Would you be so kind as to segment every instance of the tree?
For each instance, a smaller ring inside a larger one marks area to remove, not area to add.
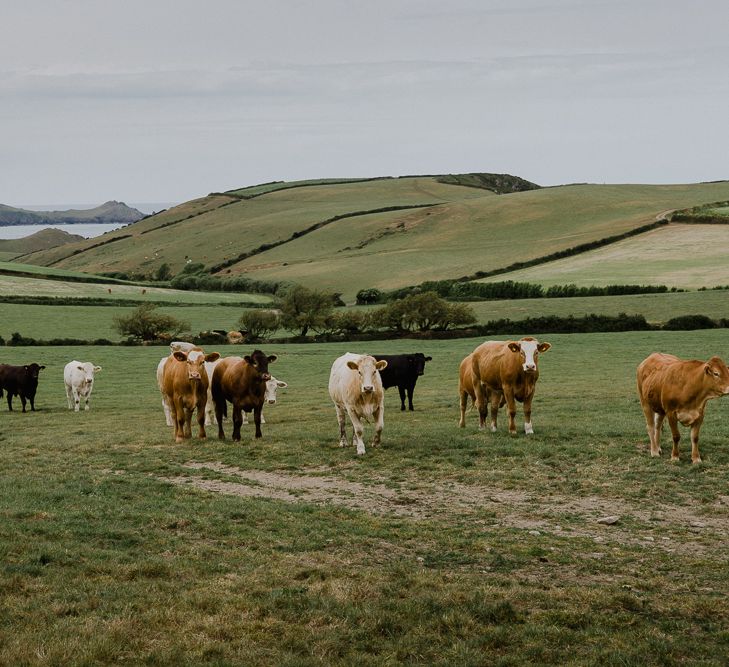
[[[360,305],[380,303],[383,299],[383,295],[382,291],[376,288],[367,288],[359,291],[356,296],[356,302]]]
[[[426,292],[413,294],[390,304],[374,312],[373,319],[379,326],[401,332],[418,330],[425,331],[436,329],[444,330],[450,327],[472,323],[476,321],[476,315],[472,308],[465,304],[451,304],[441,298],[434,292]]]
[[[295,286],[287,291],[277,306],[281,312],[281,323],[284,328],[294,331],[299,331],[300,336],[306,336],[310,328],[315,329],[323,327],[327,323],[327,319],[333,309],[333,303],[331,294],[306,288],[302,286]]]
[[[168,334],[174,337],[189,328],[189,324],[182,322],[171,316],[156,312],[158,307],[150,303],[141,305],[127,316],[115,316],[114,325],[119,333],[134,339],[145,341],[153,341],[159,338],[161,334]]]
[[[281,327],[281,317],[276,311],[257,309],[252,309],[244,312],[240,318],[238,324],[241,329],[248,332],[248,339],[253,341],[270,337],[276,331]]]
[[[169,281],[172,277],[172,272],[169,264],[164,261],[158,268],[153,278],[157,281]]]

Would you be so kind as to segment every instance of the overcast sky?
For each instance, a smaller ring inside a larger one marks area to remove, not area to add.
[[[354,4],[345,0],[123,0],[2,0],[0,7],[0,202],[9,205],[122,201],[182,201],[216,191],[273,180],[481,171],[512,173],[544,185],[574,182],[676,183],[729,178],[729,3],[724,0],[371,0]]]

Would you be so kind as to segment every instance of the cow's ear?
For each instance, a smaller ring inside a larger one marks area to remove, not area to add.
[[[183,362],[187,361],[187,354],[184,352],[177,350],[173,353],[173,357],[179,361]]]
[[[386,360],[381,360],[376,362],[375,367],[378,371],[384,370],[387,367],[388,363]]]
[[[706,363],[705,366],[705,374],[709,375],[710,374],[712,373],[712,369],[709,363]]]
[[[551,344],[547,342],[542,342],[537,345],[537,350],[541,353],[548,351],[551,347]]]
[[[102,367],[100,366],[94,366],[94,372],[98,372],[102,371]]]
[[[352,370],[359,370],[358,364],[351,360],[347,362],[347,367]]]
[[[277,355],[269,355],[268,358],[268,362],[270,363],[274,363],[277,359],[278,358]]]
[[[277,380],[276,383],[278,388],[284,388],[288,387],[288,384],[286,382],[280,381]]]
[[[425,362],[427,362],[432,360],[432,357],[430,356],[426,356],[424,359]]]
[[[39,370],[42,370],[46,368],[46,366],[45,365],[41,365],[39,368]]]
[[[212,362],[217,360],[219,359],[221,355],[216,352],[215,352],[207,354],[204,358],[204,361],[208,362]]]
[[[521,351],[520,344],[515,342],[511,342],[507,344],[510,351],[515,352],[515,353]]]
[[[244,355],[244,360],[249,364],[253,365],[253,361],[250,355],[246,355],[245,357]]]

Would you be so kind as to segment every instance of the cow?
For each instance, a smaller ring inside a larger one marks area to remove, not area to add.
[[[273,405],[277,403],[277,390],[280,388],[284,388],[289,387],[287,383],[279,380],[272,376],[266,383],[266,387],[264,401],[264,407],[266,404]],[[243,412],[243,424],[249,423],[247,418],[249,413]],[[264,415],[261,413],[261,425],[266,423]]]
[[[174,426],[170,405],[168,403],[163,388],[163,375],[166,362],[175,351],[181,351],[187,353],[194,352],[190,358],[194,360],[196,356],[205,354],[202,348],[195,344],[185,341],[173,341],[169,343],[170,351],[170,355],[162,358],[158,364],[156,374],[158,386],[162,395],[162,403],[167,426]],[[207,378],[210,379],[210,373]]]
[[[422,353],[415,353],[411,354],[391,355],[371,355],[377,360],[383,360],[387,362],[386,368],[380,373],[383,389],[387,389],[397,385],[401,402],[401,411],[405,411],[405,399],[407,391],[408,406],[410,411],[414,410],[412,398],[417,379],[424,374],[425,363],[432,360],[431,356],[426,356]]]
[[[698,443],[699,433],[704,417],[705,407],[708,400],[729,394],[729,369],[719,356],[713,356],[706,362],[698,360],[682,360],[672,354],[652,353],[637,367],[637,390],[645,418],[652,458],[661,455],[660,440],[663,423],[667,417],[671,429],[673,441],[671,460],[678,461],[680,435],[677,422],[690,427],[691,453],[692,463],[701,463]]]
[[[460,414],[459,427],[465,428],[465,415],[469,397],[473,408],[476,402],[476,393],[473,379],[472,358],[472,354],[470,354],[462,360],[459,369],[459,394]]]
[[[216,352],[205,354],[199,350],[184,351],[176,350],[162,363],[162,369],[160,387],[163,394],[163,405],[168,405],[169,415],[175,427],[175,441],[179,443],[191,436],[191,422],[193,410],[197,410],[197,419],[199,426],[198,437],[202,439],[206,437],[204,425],[205,419],[205,410],[209,382],[204,365],[204,361],[214,361],[221,356]]]
[[[265,398],[267,382],[271,377],[267,366],[276,361],[277,355],[266,355],[260,350],[256,349],[251,354],[244,357],[229,357],[222,360],[215,368],[212,381],[212,395],[214,399],[219,438],[224,440],[223,418],[227,412],[227,401],[233,404],[232,418],[233,426],[232,437],[233,441],[240,441],[241,437],[240,431],[243,420],[242,415],[243,411],[253,411],[255,427],[255,438],[261,438],[261,412]]]
[[[497,415],[500,407],[506,403],[509,417],[509,431],[513,436],[517,432],[515,420],[516,410],[516,401],[522,402],[524,411],[524,428],[527,436],[534,433],[531,421],[531,406],[539,374],[538,365],[538,355],[545,352],[551,348],[551,343],[541,342],[529,336],[516,341],[487,341],[476,348],[471,356],[471,364],[473,387],[479,412],[479,429],[484,429],[487,417],[487,400],[491,407],[491,432],[497,431]]]
[[[340,447],[347,446],[345,413],[349,416],[353,429],[352,445],[356,445],[357,456],[365,455],[365,446],[362,438],[363,430],[362,419],[373,419],[375,423],[375,434],[371,446],[378,446],[381,441],[381,435],[384,425],[384,393],[380,373],[389,363],[385,360],[377,360],[373,356],[349,353],[345,353],[334,361],[331,369],[329,383],[329,394],[335,405],[340,434]]]
[[[236,331],[235,330],[227,332],[226,337],[228,344],[242,344],[245,337],[243,331]]]
[[[64,369],[64,380],[67,399],[69,408],[79,412],[81,399],[85,399],[85,409],[87,412],[90,408],[89,402],[93,387],[95,374],[102,370],[102,366],[96,366],[90,362],[82,362],[74,360],[66,365]]]
[[[34,402],[38,384],[39,372],[47,367],[36,363],[32,363],[27,365],[19,366],[0,364],[0,399],[3,394],[4,389],[7,393],[8,410],[12,412],[12,398],[17,395],[20,397],[22,405],[22,412],[26,413],[26,399],[30,401],[31,411],[35,411]]]

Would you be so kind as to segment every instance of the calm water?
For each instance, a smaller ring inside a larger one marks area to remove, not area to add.
[[[28,225],[0,226],[0,239],[16,239],[25,237],[47,228],[54,228],[63,230],[71,234],[75,234],[83,236],[87,238],[94,237],[123,226],[120,224],[75,224],[69,225],[56,224],[52,225]]]

